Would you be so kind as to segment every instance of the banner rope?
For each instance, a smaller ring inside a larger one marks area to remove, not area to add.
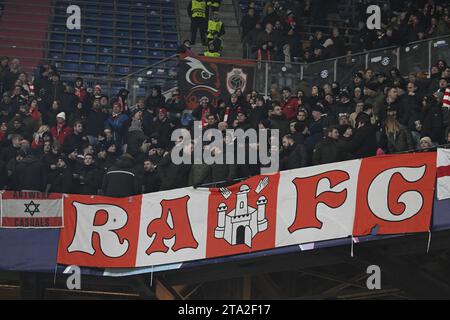
[[[428,239],[427,250],[427,254],[429,253],[431,242],[431,230],[428,230]]]

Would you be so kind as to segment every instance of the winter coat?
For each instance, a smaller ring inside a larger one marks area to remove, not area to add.
[[[138,184],[138,180],[135,174],[133,169],[134,165],[134,159],[128,155],[124,155],[119,157],[113,166],[108,170],[103,179],[103,184],[102,188],[104,196],[117,197],[125,197],[133,195],[140,193],[140,188]]]
[[[74,192],[73,183],[73,176],[72,172],[69,168],[65,168],[63,169],[59,169],[54,173],[56,173],[54,178],[53,178],[51,183],[50,192],[55,193],[70,193]]]
[[[13,178],[17,183],[16,185],[17,191],[22,190],[39,191],[44,192],[47,180],[46,174],[46,170],[44,170],[44,164],[35,156],[30,154],[26,156],[23,160],[18,163],[14,170],[13,175],[12,173]]]
[[[98,190],[100,190],[102,186],[103,174],[102,169],[98,168],[96,164],[94,164],[87,166],[83,164],[77,171],[78,176],[77,194],[89,195],[93,195],[97,194]]]
[[[299,168],[306,167],[308,162],[308,158],[306,148],[300,144],[298,145],[294,145],[285,150],[282,151],[280,157],[280,171],[286,170],[290,170]]]
[[[91,109],[88,114],[87,118],[85,122],[85,131],[86,135],[96,137],[103,132],[105,121],[107,120],[108,116],[108,115],[100,110]]]
[[[332,163],[342,161],[342,156],[338,146],[338,141],[327,137],[323,140],[318,143],[313,153],[313,165],[318,165]]]

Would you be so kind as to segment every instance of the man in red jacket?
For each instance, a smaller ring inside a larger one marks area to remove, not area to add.
[[[292,120],[296,117],[298,109],[299,103],[298,99],[297,97],[292,95],[291,90],[289,87],[284,87],[282,90],[282,100],[280,104],[283,113],[286,117],[288,121]]]
[[[56,120],[57,123],[55,127],[51,128],[51,133],[54,139],[62,146],[66,137],[72,133],[72,128],[66,125],[66,116],[64,112],[62,112],[57,115]]]

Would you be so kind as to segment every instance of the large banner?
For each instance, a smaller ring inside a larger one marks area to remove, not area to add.
[[[196,56],[181,56],[179,61],[178,84],[181,94],[186,98],[187,108],[192,109],[197,108],[200,98],[204,96],[208,97],[214,107],[220,99],[224,100],[229,99],[230,95],[239,89],[245,94],[253,91],[254,69],[255,65],[253,61],[219,59]]]
[[[24,191],[20,192],[8,191],[1,194],[0,199],[0,226],[3,228],[59,228],[63,226],[63,198],[62,194],[49,194],[33,191]]]
[[[186,188],[120,199],[114,199],[97,196],[69,196],[64,199],[64,227],[61,231],[58,252],[58,263],[62,264],[95,267],[135,267],[152,266],[242,254],[292,245],[356,236],[426,232],[430,229],[436,171],[436,153],[418,153],[402,155],[377,157],[281,172],[273,175],[257,176],[227,188],[213,189],[200,189]]]

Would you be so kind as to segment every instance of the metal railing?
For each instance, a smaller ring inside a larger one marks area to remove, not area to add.
[[[312,84],[321,85],[338,81],[342,87],[349,85],[352,81],[353,75],[359,71],[371,68],[378,72],[388,73],[393,68],[398,68],[403,75],[420,72],[430,73],[433,63],[440,59],[450,61],[450,35],[440,37],[412,43],[402,47],[391,47],[363,52],[306,64],[293,62],[288,64],[284,62],[274,61],[260,61],[256,63],[254,79],[254,89],[267,97],[272,86],[279,88],[287,85],[293,89],[309,88]],[[146,94],[153,85],[160,85],[164,92],[177,86],[177,57],[175,55],[127,76],[121,80],[126,80],[127,86],[132,93],[133,103],[135,98]],[[220,59],[216,59],[219,64]]]
[[[258,63],[255,72],[255,90],[265,94],[267,96],[271,87],[275,85],[278,89],[284,86],[289,86],[294,89],[300,88],[314,84],[321,85],[338,81],[342,87],[350,84],[355,73],[359,71],[371,68],[378,72],[383,72],[388,73],[393,68],[398,68],[403,75],[412,73],[423,72],[430,73],[433,65],[438,59],[443,59],[450,62],[450,35],[415,42],[401,47],[393,47],[374,50],[344,56],[332,59],[324,60],[306,64],[293,62],[288,64],[284,62],[272,61],[262,61]]]

